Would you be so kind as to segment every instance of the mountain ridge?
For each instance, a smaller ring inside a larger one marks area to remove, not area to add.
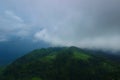
[[[120,72],[120,64],[117,64],[116,61],[112,61],[109,59],[103,56],[99,56],[87,51],[86,50],[75,47],[56,47],[54,48],[47,48],[37,49],[23,56],[15,61],[11,64],[7,66],[2,75],[2,79],[0,80],[81,80],[119,80],[120,78],[119,76]]]

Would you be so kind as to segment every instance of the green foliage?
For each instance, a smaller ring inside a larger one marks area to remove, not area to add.
[[[36,77],[34,77],[30,80],[41,80],[43,79]]]
[[[120,65],[113,62],[108,59],[104,58],[104,56],[99,57],[99,56],[88,53],[81,49],[74,47],[66,48],[68,47],[64,47],[62,48],[57,48],[39,49],[35,50],[28,54],[18,59],[7,67],[2,74],[0,78],[0,80],[120,80]]]
[[[2,68],[0,66],[0,75],[2,72]]]
[[[0,74],[2,74],[4,70],[5,67],[1,66],[0,67]]]
[[[56,55],[49,55],[47,56],[46,56],[40,59],[40,60],[48,62],[50,62],[50,61],[55,59]]]
[[[76,59],[79,59],[87,61],[91,58],[91,56],[87,54],[80,52],[82,53],[76,52],[75,51],[74,56]]]

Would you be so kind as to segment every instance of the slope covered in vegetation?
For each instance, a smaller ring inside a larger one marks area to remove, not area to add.
[[[68,47],[64,47],[62,48],[55,48],[39,49],[35,50],[24,56],[18,59],[14,62],[8,66],[6,68],[1,76],[1,78],[0,80],[120,80],[120,65],[115,62],[108,59],[103,56],[99,56],[94,54],[89,53],[89,52],[75,47],[71,47],[67,48]]]

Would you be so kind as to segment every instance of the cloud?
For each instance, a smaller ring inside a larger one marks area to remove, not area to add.
[[[1,20],[3,21],[1,25],[5,27],[7,27],[3,30],[2,34],[6,32],[8,36],[8,31],[10,31],[10,35],[15,34],[16,31],[17,33],[16,37],[17,36],[26,36],[37,41],[41,41],[42,40],[49,43],[53,45],[72,46],[76,46],[84,48],[93,48],[115,50],[120,50],[120,36],[119,38],[120,32],[120,9],[119,11],[120,4],[119,6],[120,2],[119,0],[72,0],[34,0],[35,1],[29,0],[23,0],[17,1],[15,0],[11,0],[11,3],[8,5],[13,9],[14,6],[15,10],[18,14],[19,12],[19,17],[15,12],[11,11],[5,11],[5,18],[0,19]],[[5,23],[9,24],[12,28],[8,28],[6,24]],[[6,21],[2,20],[5,19]],[[20,16],[23,16],[22,18]]]
[[[8,41],[4,36],[0,36],[0,42],[4,42]]]
[[[73,4],[69,2],[65,4],[73,5],[72,6],[72,9],[71,6],[63,6],[68,9],[63,9],[64,12],[63,13],[65,12],[65,14],[61,14],[57,13],[57,14],[65,16],[60,20],[59,18],[57,23],[56,21],[51,25],[49,25],[49,28],[45,28],[45,30],[38,32],[35,34],[35,38],[40,39],[38,40],[43,40],[50,43],[54,45],[59,45],[72,46],[76,46],[84,48],[93,48],[115,50],[120,50],[120,36],[119,38],[120,32],[120,15],[119,5],[120,1],[114,0],[116,1],[108,0],[101,1],[99,0],[95,1],[95,0],[90,1],[86,0],[83,1],[83,0],[77,2],[77,0],[75,0]],[[58,10],[61,9],[59,6]],[[68,8],[70,7],[71,9]],[[67,11],[64,11],[65,10]],[[65,15],[66,14],[68,15]],[[49,18],[48,19],[49,21]]]
[[[16,20],[20,22],[24,22],[23,19],[20,19],[22,18],[16,15],[16,14],[11,11],[5,11],[5,15],[12,19]]]
[[[30,35],[28,34],[29,32],[29,28],[27,28],[31,26],[26,23],[24,23],[24,20],[20,17],[16,15],[13,11],[9,11],[7,10],[2,14],[0,16],[0,23],[1,21],[0,26],[1,26],[0,29],[0,36],[4,37],[2,38],[0,38],[0,41],[7,41],[13,38],[14,37],[18,37],[22,38],[28,36],[26,35]]]
[[[68,36],[64,35],[64,36],[59,35],[61,36],[57,36],[57,34],[55,33],[51,33],[45,29],[41,30],[41,31],[36,33],[35,35],[35,39],[40,40],[42,40],[51,44],[54,46],[75,46],[83,48],[96,49],[110,50],[114,50],[115,51],[120,49],[120,44],[119,46],[120,42],[119,43],[120,39],[119,35],[105,36],[103,36],[91,37],[92,38],[88,37],[83,38],[81,39],[76,37],[78,36],[72,36],[68,34]]]

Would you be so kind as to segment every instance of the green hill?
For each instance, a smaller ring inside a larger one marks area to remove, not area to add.
[[[0,80],[120,80],[120,64],[115,63],[117,62],[111,61],[110,59],[103,57],[105,56],[100,56],[93,54],[89,53],[89,52],[75,47],[71,47],[67,48],[68,47],[64,47],[60,48],[55,48],[39,49],[35,50],[20,58],[15,61],[11,64],[6,67],[1,76]]]

